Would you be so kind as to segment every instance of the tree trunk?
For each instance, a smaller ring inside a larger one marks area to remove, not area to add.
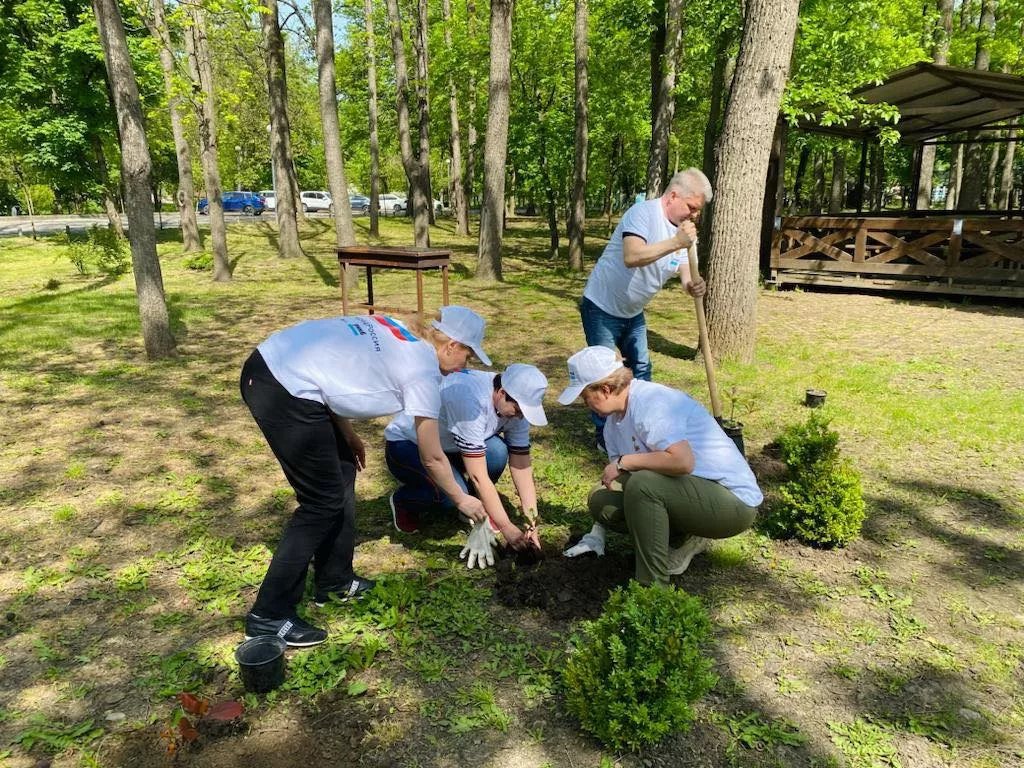
[[[957,204],[958,209],[973,210],[980,209],[984,203],[985,193],[985,163],[983,145],[974,141],[980,134],[976,131],[970,131],[968,137],[973,140],[967,146],[964,164],[964,172]],[[990,45],[995,32],[997,0],[982,0],[976,48],[975,70],[988,70],[991,63]]]
[[[450,71],[448,77],[450,125],[451,173],[452,205],[456,221],[456,235],[469,237],[468,210],[465,188],[462,173],[462,155],[457,93],[454,77]],[[451,14],[451,0],[443,0],[444,40],[445,48],[449,53],[452,49]]]
[[[411,192],[411,201],[414,230],[414,242],[417,247],[430,247],[429,220],[429,208],[432,202],[428,196],[429,184],[424,178],[426,171],[423,157],[414,156],[412,145],[408,103],[409,80],[405,56],[404,38],[397,0],[386,0],[392,49],[395,63],[395,77],[398,113],[398,126],[402,161]]]
[[[807,165],[810,157],[810,148],[807,144],[803,146],[799,159],[794,184],[794,191],[792,207],[793,212],[803,212],[804,205],[803,190],[803,182],[806,172]]]
[[[935,63],[941,65],[947,64],[952,31],[953,13],[953,0],[937,0],[937,5],[941,21],[934,31],[932,55]],[[931,205],[931,197],[936,147],[925,143],[921,148],[921,168],[919,184],[916,191],[917,199],[916,210],[928,210]]]
[[[125,190],[133,268],[145,349],[149,360],[175,355],[175,341],[171,333],[156,245],[152,200],[150,193],[151,161],[144,125],[141,103],[128,49],[124,28],[116,0],[93,0],[93,7],[102,47],[119,129],[122,177]]]
[[[761,221],[768,163],[782,95],[788,73],[797,23],[799,0],[748,0],[744,27],[733,85],[718,146],[718,175],[708,279],[708,319],[711,348],[721,358],[752,362],[755,347],[758,262]]]
[[[356,244],[351,207],[349,199],[340,137],[335,70],[335,57],[331,0],[311,0],[316,30],[316,53],[318,65],[318,79],[320,114],[324,138],[328,181],[332,200],[336,231],[337,246],[350,246]],[[346,270],[346,275],[351,274],[350,283],[357,274],[355,270]]]
[[[196,106],[197,120],[200,138],[201,160],[204,176],[214,264],[213,279],[220,282],[232,279],[227,248],[225,219],[223,213],[222,192],[218,158],[216,118],[217,112],[212,66],[206,33],[205,10],[202,5],[195,5],[192,10],[192,25],[185,35],[189,64],[195,97],[199,102]]]
[[[375,40],[373,22],[373,0],[364,0],[364,11],[367,39],[368,88],[369,96],[369,138],[370,170],[369,235],[375,237],[379,236],[379,197],[380,191],[377,89],[375,50]]]
[[[682,24],[684,0],[666,0],[665,40],[660,65],[660,77],[657,87],[656,109],[652,116],[652,134],[647,173],[647,199],[661,196],[668,182],[668,159],[669,142],[674,114],[676,76],[682,41]]]
[[[814,152],[813,167],[813,181],[811,210],[814,215],[820,215],[823,209],[825,197],[825,180],[824,157],[824,152],[820,149]]]
[[[574,35],[575,87],[574,103],[575,109],[574,166],[572,193],[568,223],[568,251],[569,269],[582,272],[584,263],[584,240],[588,167],[589,121],[588,103],[589,93],[588,71],[589,57],[588,37],[589,21],[588,0],[575,0]]]
[[[125,235],[115,197],[112,190],[108,167],[100,136],[94,132],[90,138],[97,165],[97,174],[100,187],[104,211],[108,219],[109,227],[116,233],[117,237],[123,239]]]
[[[845,204],[846,181],[845,176],[845,155],[839,147],[834,147],[832,151],[832,175],[830,195],[829,214],[836,214],[841,213]]]
[[[477,83],[475,73],[475,69],[471,67],[469,71],[468,82],[469,97],[468,102],[467,155],[465,184],[467,208],[472,208],[477,165],[478,145],[478,138],[476,126],[477,116]],[[473,0],[467,0],[467,28],[468,34],[471,39],[476,36],[476,8]]]
[[[947,195],[945,205],[945,210],[955,210],[959,201],[963,172],[964,144],[956,145],[952,155],[952,159],[950,167],[950,176],[947,187]]]
[[[174,49],[165,17],[164,0],[153,0],[153,18],[150,31],[159,44],[159,54],[167,98],[178,171],[178,185],[175,199],[181,223],[183,250],[187,252],[202,251],[202,246],[196,214],[191,151],[185,131],[180,110],[182,101],[175,88],[175,66]]]
[[[989,166],[986,181],[986,190],[985,197],[986,209],[991,210],[995,208],[999,190],[997,176],[999,173],[1000,145],[995,143],[990,146]],[[996,137],[1001,134],[995,134]]]
[[[1013,185],[1013,170],[1015,154],[1015,148],[1016,128],[1012,126],[1008,132],[1008,136],[1011,140],[1006,145],[999,189],[998,204],[1000,209],[1005,210],[1009,210],[1011,205],[1011,193]]]
[[[433,204],[432,183],[430,167],[429,122],[428,25],[427,0],[418,0],[415,30],[414,48],[416,55],[417,74],[416,89],[418,108],[419,156],[422,167],[422,179],[427,207],[429,225],[435,224],[435,213]]]
[[[259,13],[266,52],[266,61],[271,131],[271,153],[277,187],[275,191],[278,226],[278,250],[281,257],[290,258],[304,255],[300,244],[298,228],[296,197],[291,180],[292,169],[290,145],[290,127],[287,112],[287,98],[285,82],[284,49],[278,18],[278,0],[263,0],[263,6],[267,11]]]
[[[703,144],[703,171],[714,187],[715,179],[715,146],[721,126],[722,109],[726,87],[730,58],[726,54],[726,41],[729,39],[723,36],[720,41],[720,45],[713,68],[709,112]]]
[[[487,126],[484,154],[484,187],[479,240],[477,276],[485,280],[502,280],[501,248],[503,231],[503,207],[505,192],[505,169],[509,126],[510,90],[511,26],[514,0],[491,0],[489,93]]]

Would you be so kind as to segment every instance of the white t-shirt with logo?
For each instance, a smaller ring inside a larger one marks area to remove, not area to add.
[[[499,416],[495,410],[492,396],[494,373],[467,369],[450,374],[444,378],[441,388],[441,402],[439,428],[442,448],[447,453],[460,453],[467,456],[484,456],[486,451],[486,439],[502,433],[510,451],[523,453],[529,450],[529,424],[525,418]],[[395,417],[385,429],[385,439],[394,441],[405,440],[417,442],[414,419],[405,412]]]
[[[677,229],[664,214],[660,198],[634,204],[623,216],[588,279],[583,295],[608,314],[622,318],[631,318],[641,313],[646,305],[671,277],[688,263],[686,248],[675,251],[646,266],[633,268],[625,266],[623,252],[623,236],[636,236],[651,244],[674,237]]]
[[[389,415],[400,411],[411,416],[437,418],[439,413],[441,375],[435,350],[431,345],[415,337],[401,322],[387,316],[377,315],[328,318],[303,322],[275,333],[257,347],[272,374],[291,395],[322,403],[338,416],[360,419]]]
[[[764,500],[750,467],[731,438],[727,436],[711,414],[698,402],[684,393],[656,383],[633,380],[630,386],[626,412],[621,418],[614,414],[605,421],[604,436],[609,456],[613,462],[623,455],[665,450],[673,444],[683,440],[688,442],[695,458],[693,475],[717,482],[727,488],[745,504],[754,508]]]

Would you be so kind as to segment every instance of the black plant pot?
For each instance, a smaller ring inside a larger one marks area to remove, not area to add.
[[[824,404],[827,392],[820,389],[808,389],[805,393],[805,405],[810,408],[816,408],[820,407]]]
[[[745,456],[745,449],[743,435],[743,424],[729,419],[720,419],[719,423],[723,430],[733,441],[741,454]]]

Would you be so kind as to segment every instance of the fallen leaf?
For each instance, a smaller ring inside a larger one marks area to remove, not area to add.
[[[360,681],[353,681],[348,686],[347,692],[349,696],[357,696],[365,692],[368,688],[367,683]]]
[[[219,721],[230,721],[242,716],[244,713],[244,707],[240,702],[233,700],[219,702],[211,706],[206,713],[206,718]]]
[[[199,733],[192,725],[191,721],[188,718],[184,717],[178,722],[178,728],[182,738],[186,743],[190,743],[194,741],[199,737]]]
[[[198,716],[202,716],[206,711],[209,705],[207,700],[200,699],[190,693],[182,692],[176,695],[182,707],[187,713]]]

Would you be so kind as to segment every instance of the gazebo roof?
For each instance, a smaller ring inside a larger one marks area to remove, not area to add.
[[[901,118],[896,126],[903,143],[911,144],[966,130],[977,129],[1024,114],[1024,77],[1014,75],[940,65],[928,62],[921,62],[891,73],[882,84],[863,86],[851,94],[869,104],[888,103],[898,108]],[[821,126],[813,119],[799,126],[810,131],[857,138],[868,138],[877,135],[877,126],[852,123],[842,126]]]

